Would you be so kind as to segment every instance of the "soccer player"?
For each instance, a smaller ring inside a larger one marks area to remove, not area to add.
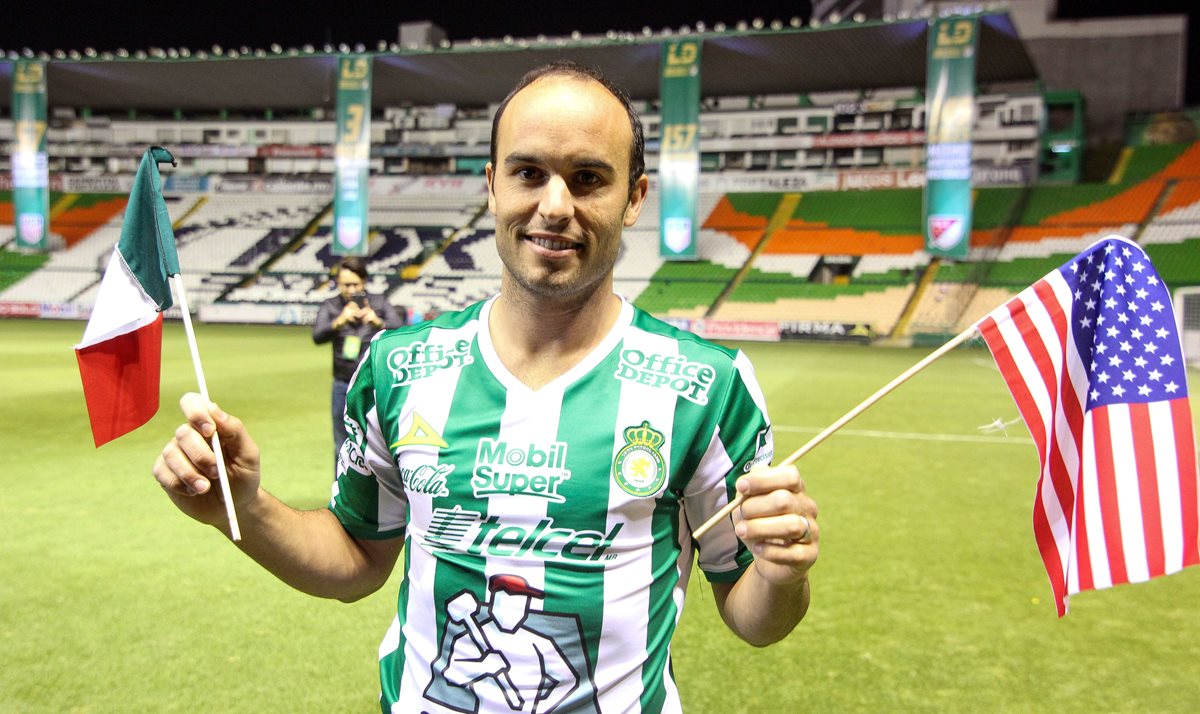
[[[397,615],[379,650],[384,712],[549,711],[680,711],[681,703],[669,663],[669,646],[681,609],[695,548],[723,620],[741,638],[760,647],[785,637],[803,617],[809,604],[808,572],[818,556],[817,508],[794,467],[769,467],[774,443],[761,391],[746,357],[655,320],[613,293],[613,274],[623,227],[635,224],[647,194],[641,123],[625,96],[598,73],[566,62],[535,69],[518,84],[496,113],[486,185],[503,269],[501,294],[464,310],[376,336],[350,383],[345,419],[348,433],[328,509],[292,510],[260,487],[259,450],[240,421],[190,393],[181,402],[186,419],[156,461],[153,474],[185,514],[222,529],[225,522],[208,435],[220,435],[243,534],[239,547],[281,579],[306,593],[350,601],[378,590],[406,551]],[[689,533],[738,493],[746,498],[735,514],[694,543]]]

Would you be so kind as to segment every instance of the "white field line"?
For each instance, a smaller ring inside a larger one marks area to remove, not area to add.
[[[884,431],[842,428],[835,434],[867,438],[895,439],[899,440],[945,442],[959,442],[1004,445],[1019,445],[1026,446],[1034,444],[1032,439],[1027,437],[992,436]],[[784,432],[819,434],[824,428],[774,424],[774,430]]]

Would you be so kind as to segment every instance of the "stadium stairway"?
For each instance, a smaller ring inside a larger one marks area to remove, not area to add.
[[[749,257],[714,301],[705,314],[705,318],[711,318],[715,316],[728,297],[736,290],[750,272],[755,260],[767,244],[773,234],[786,227],[802,198],[802,194],[796,193],[786,193],[782,198],[770,219],[762,236],[754,246]]]

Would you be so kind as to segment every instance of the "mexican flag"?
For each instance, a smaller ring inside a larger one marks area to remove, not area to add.
[[[162,312],[173,305],[167,277],[180,274],[171,222],[163,199],[158,162],[174,162],[170,153],[159,147],[151,147],[144,155],[138,169],[123,220],[120,237],[103,276],[95,304],[80,344],[75,347],[94,440],[98,447],[145,424],[158,410],[161,354]]]

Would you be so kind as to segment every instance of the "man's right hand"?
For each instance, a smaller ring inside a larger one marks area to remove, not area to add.
[[[188,393],[181,398],[180,405],[186,419],[155,461],[152,471],[159,484],[179,509],[197,521],[212,525],[220,525],[226,522],[225,507],[220,493],[216,460],[210,441],[213,431],[219,436],[235,505],[238,509],[254,500],[259,493],[260,473],[260,451],[240,420],[225,413],[212,403],[207,403],[199,394]]]
[[[348,324],[356,323],[361,319],[364,308],[360,307],[357,303],[351,300],[344,306],[342,311],[334,321],[332,325],[336,330]]]

